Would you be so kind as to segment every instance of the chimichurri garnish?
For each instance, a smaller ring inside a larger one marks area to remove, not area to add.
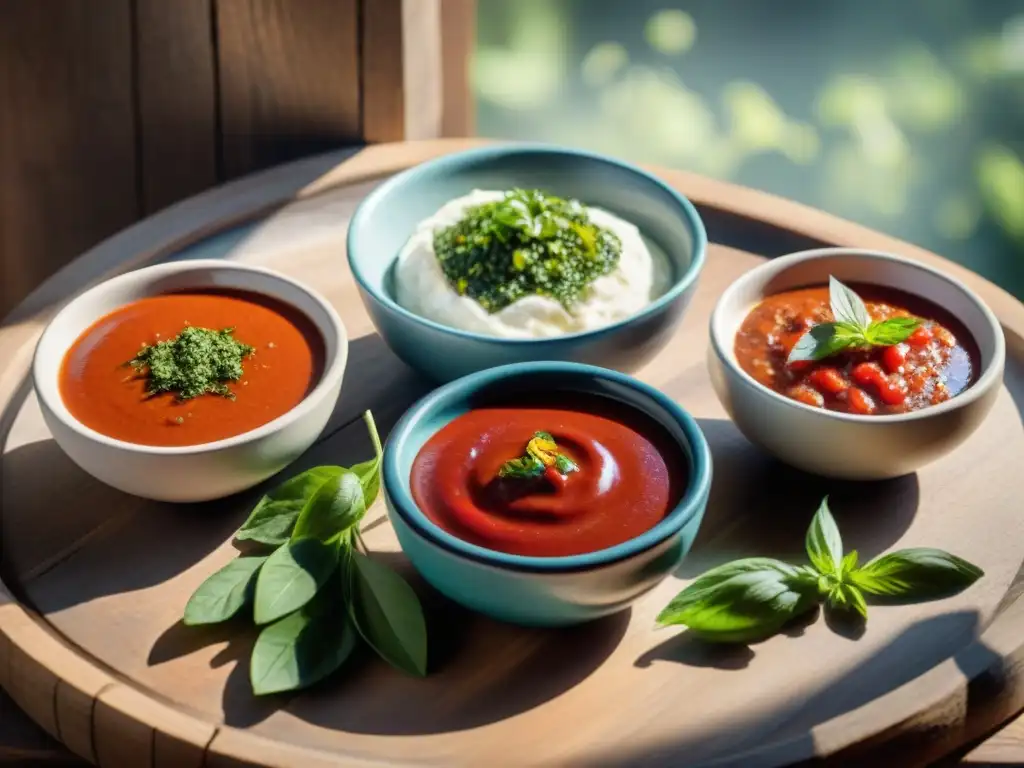
[[[237,381],[243,376],[242,361],[255,352],[254,348],[233,338],[233,327],[218,331],[187,325],[176,337],[153,344],[144,344],[134,358],[126,363],[148,378],[146,394],[155,395],[167,392],[174,392],[179,400],[187,400],[209,393],[234,399],[234,394],[225,383]]]
[[[553,298],[569,310],[595,279],[612,271],[619,262],[623,244],[613,232],[593,224],[582,203],[548,195],[536,190],[515,190],[507,193],[504,199],[469,208],[460,222],[434,234],[434,248],[441,267],[450,285],[460,294],[475,299],[488,313],[494,313],[527,295],[539,295]]]
[[[559,452],[558,446],[550,432],[537,431],[528,443],[525,454],[521,457],[507,461],[499,468],[499,478],[537,478],[543,476],[553,480],[552,473],[556,473],[560,479],[569,474],[580,470],[578,465],[567,456]]]

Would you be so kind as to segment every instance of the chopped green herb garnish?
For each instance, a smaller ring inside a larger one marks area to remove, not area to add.
[[[188,400],[209,393],[234,399],[234,393],[227,387],[226,382],[238,381],[243,374],[242,360],[254,353],[254,348],[234,339],[232,327],[217,331],[187,325],[176,337],[153,345],[143,344],[136,357],[126,363],[148,378],[147,392],[150,396],[173,391],[179,400]]]
[[[614,233],[593,223],[580,202],[547,195],[537,190],[515,190],[507,193],[504,199],[469,208],[461,221],[434,234],[434,248],[441,267],[450,285],[460,294],[475,299],[487,312],[494,313],[527,295],[550,296],[568,309],[582,297],[593,280],[612,271],[618,264],[622,249],[621,241]]]
[[[579,470],[578,465],[567,456],[559,452],[558,446],[549,432],[537,431],[527,445],[525,455],[505,462],[499,469],[499,478],[535,478],[544,475],[546,469],[552,468],[558,473],[563,476]]]

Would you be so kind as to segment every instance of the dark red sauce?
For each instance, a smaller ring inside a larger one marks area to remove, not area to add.
[[[852,285],[853,290],[861,296],[873,321],[906,315],[922,319],[920,327],[901,344],[845,352],[814,362],[787,363],[788,354],[801,336],[816,324],[833,321],[827,286],[791,290],[768,297],[747,315],[735,339],[735,353],[739,365],[762,385],[805,404],[830,410],[863,415],[880,415],[910,412],[943,402],[965,391],[978,378],[980,357],[975,343],[958,319],[936,305],[900,291],[867,285]]]
[[[640,535],[660,522],[681,500],[687,481],[687,462],[681,450],[664,428],[644,413],[603,397],[575,395],[549,398],[536,405],[476,408],[454,419],[427,442],[416,457],[411,470],[411,487],[415,502],[429,519],[458,538],[491,549],[517,555],[552,557],[588,553],[611,547]],[[502,463],[521,456],[532,435],[540,430],[552,434],[561,451],[579,466],[579,471],[569,473],[555,483],[549,478],[498,478]]]

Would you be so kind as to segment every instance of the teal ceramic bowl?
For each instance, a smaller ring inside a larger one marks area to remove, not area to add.
[[[563,626],[592,620],[624,609],[676,569],[696,537],[708,499],[713,465],[707,442],[695,420],[667,396],[652,387],[619,372],[586,365],[561,362],[540,362],[508,365],[473,374],[439,388],[413,406],[391,432],[383,456],[383,485],[389,517],[405,554],[428,582],[449,598],[473,610],[507,622],[531,626]],[[530,392],[577,392],[611,398],[642,411],[664,427],[681,448],[689,467],[689,484],[681,501],[661,522],[641,535],[613,547],[586,554],[563,557],[532,557],[502,553],[459,539],[433,523],[416,505],[410,491],[411,464],[426,441],[449,422],[481,401],[513,403]]]
[[[631,372],[653,357],[667,342],[690,301],[705,260],[706,232],[696,209],[685,197],[651,174],[629,164],[593,153],[541,146],[515,145],[488,147],[450,155],[416,166],[384,182],[362,201],[351,220],[347,240],[348,259],[364,303],[383,339],[404,362],[435,381],[447,381],[501,364],[541,360],[566,360],[598,365]],[[667,291],[640,312],[624,320],[596,330],[543,339],[506,339],[460,330],[425,319],[401,307],[394,301],[393,264],[418,224],[449,201],[477,189],[503,190],[517,187],[540,189],[605,209],[633,223],[667,255],[671,274]]]

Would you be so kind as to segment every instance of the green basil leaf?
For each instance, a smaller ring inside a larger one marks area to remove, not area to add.
[[[829,575],[839,575],[843,556],[842,542],[838,528],[832,516],[828,506],[827,495],[822,501],[815,515],[807,532],[805,544],[807,552],[812,563],[819,573]]]
[[[426,626],[421,605],[416,594],[404,579],[389,568],[353,549],[348,562],[351,591],[350,607],[358,632],[380,656],[398,669],[413,675],[422,676],[426,675],[427,655]]]
[[[822,323],[812,327],[800,337],[790,352],[786,362],[815,361],[826,358],[848,348],[863,345],[865,341],[861,332],[844,324],[828,323]]]
[[[362,487],[365,506],[368,510],[376,499],[380,489],[381,484],[380,475],[380,458],[375,458],[368,461],[357,464],[352,467],[350,471],[358,477]]]
[[[889,346],[897,344],[908,338],[920,326],[920,320],[916,318],[904,317],[897,317],[873,323],[865,330],[865,336],[871,344],[879,346]]]
[[[842,560],[838,575],[841,580],[844,576],[856,569],[858,561],[858,554],[857,550],[853,550],[845,555]]]
[[[279,546],[289,539],[299,514],[311,496],[326,482],[344,471],[343,467],[331,466],[318,466],[310,469],[286,481],[262,497],[245,522],[235,535],[237,540],[250,540],[273,546]]]
[[[699,637],[716,642],[750,642],[772,635],[787,622],[815,606],[815,577],[806,571],[769,558],[749,558],[719,566],[702,575],[675,597],[657,617],[657,622],[663,625],[681,624],[686,626]]]
[[[311,600],[335,569],[338,559],[338,547],[310,538],[289,542],[270,555],[261,569],[257,580],[254,605],[254,620],[257,625],[268,624],[300,608]]]
[[[830,276],[829,284],[830,304],[836,323],[846,323],[860,329],[866,329],[871,323],[871,318],[864,303],[857,294],[834,277]]]
[[[968,587],[984,575],[983,570],[970,562],[944,551],[931,548],[912,548],[898,551],[882,556],[849,574],[849,580],[867,594],[911,601],[924,600],[950,596]]]
[[[339,668],[350,655],[356,644],[357,636],[343,603],[343,596],[339,588],[324,587],[314,600],[302,608],[265,627],[256,640],[250,662],[250,681],[255,695],[263,695],[305,688],[323,679]]]
[[[252,602],[258,573],[267,556],[252,557],[244,556],[236,558],[206,579],[193,594],[185,606],[183,623],[190,626],[218,623],[233,618],[246,604]]]
[[[358,476],[352,472],[346,471],[325,482],[308,501],[298,516],[291,538],[294,541],[305,538],[313,538],[325,542],[330,542],[340,534],[357,525],[366,513],[362,485]]]
[[[867,615],[867,607],[863,593],[858,587],[848,583],[837,583],[828,595],[828,603],[831,608],[841,610],[853,610],[866,619]]]

